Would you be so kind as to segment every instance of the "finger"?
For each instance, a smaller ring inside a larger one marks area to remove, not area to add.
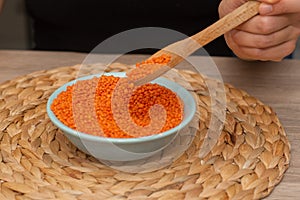
[[[236,28],[237,30],[241,30],[246,32],[260,34],[270,34],[282,29],[287,26],[290,25],[291,25],[290,22],[293,14],[288,15],[270,16],[256,16],[245,23]]]
[[[248,1],[249,0],[222,0],[219,5],[219,13],[220,17],[222,17],[226,15],[227,14],[240,6]]]
[[[272,4],[278,3],[280,0],[257,0],[263,3]]]
[[[253,47],[260,48],[267,48],[278,45],[285,42],[293,39],[297,39],[298,35],[298,31],[293,27],[292,26],[288,26],[276,32],[269,34],[265,35],[259,34],[255,34],[247,32],[242,31],[238,31],[231,33],[231,36],[234,42],[238,44],[240,46],[250,47],[255,48]]]
[[[271,11],[270,8],[270,4],[262,3],[259,8],[259,13],[262,15],[276,15],[290,13],[299,13],[300,11],[300,5],[299,0],[280,0],[280,1],[276,3],[271,5]]]
[[[245,59],[252,60],[271,61],[280,61],[293,52],[296,46],[296,40],[291,40],[277,46],[270,48],[261,49],[257,48],[241,47],[240,46],[236,52],[237,56],[242,58]]]

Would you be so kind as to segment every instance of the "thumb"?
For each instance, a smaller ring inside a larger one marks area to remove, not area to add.
[[[262,15],[278,15],[283,14],[300,12],[300,5],[299,0],[260,0],[262,3],[259,8],[259,13]]]

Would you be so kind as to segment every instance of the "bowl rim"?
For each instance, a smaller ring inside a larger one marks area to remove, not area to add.
[[[81,139],[98,142],[109,142],[117,144],[139,143],[154,140],[161,139],[177,132],[183,128],[191,122],[196,112],[196,102],[193,96],[183,87],[175,82],[162,77],[159,77],[150,83],[156,83],[161,85],[160,81],[167,82],[169,84],[173,84],[181,90],[184,94],[186,96],[190,99],[192,99],[190,107],[192,111],[191,115],[186,116],[180,124],[166,131],[156,134],[148,136],[139,137],[131,138],[112,138],[92,135],[87,133],[81,132],[71,128],[62,123],[55,115],[51,109],[51,105],[53,101],[61,92],[66,90],[67,87],[72,85],[81,80],[86,80],[91,79],[95,77],[99,77],[102,75],[111,75],[119,77],[124,77],[126,76],[125,72],[106,72],[102,73],[94,74],[81,77],[68,82],[56,89],[50,96],[47,101],[46,109],[48,116],[52,122],[60,129],[65,133],[73,136],[78,137]],[[178,92],[171,90],[174,92],[179,96]],[[169,88],[167,86],[163,85],[162,86]]]

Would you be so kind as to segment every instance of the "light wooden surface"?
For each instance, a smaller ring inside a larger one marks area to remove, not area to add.
[[[265,62],[248,62],[242,61],[236,58],[230,58],[214,57],[213,59],[220,71],[224,81],[233,85],[238,88],[243,89],[249,93],[274,109],[282,123],[285,129],[292,147],[291,154],[291,164],[282,181],[275,189],[267,199],[299,199],[300,193],[300,60],[286,60],[279,63]],[[54,52],[22,51],[10,51],[0,50],[0,82],[6,81],[15,77],[39,70],[50,69],[56,67],[73,65],[82,63],[87,54],[67,52]],[[148,57],[146,56],[127,55],[119,59],[118,62],[123,62],[129,65]],[[191,60],[201,65],[205,65],[207,58],[198,56],[200,57],[192,57]]]

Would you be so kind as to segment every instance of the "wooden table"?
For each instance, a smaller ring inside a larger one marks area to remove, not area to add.
[[[244,90],[260,100],[274,109],[285,128],[287,134],[292,147],[291,154],[291,164],[282,181],[275,189],[267,199],[298,199],[300,195],[300,60],[286,60],[279,63],[267,62],[247,62],[234,58],[213,57],[213,60],[218,67],[224,81]],[[11,79],[17,76],[26,74],[34,71],[55,68],[53,67],[67,66],[82,63],[87,54],[67,52],[15,51],[6,51],[2,50],[0,53],[0,82]],[[124,57],[120,58],[120,62],[131,64],[147,57],[129,55]],[[200,63],[205,63],[205,58],[199,56],[190,58],[194,61]]]

